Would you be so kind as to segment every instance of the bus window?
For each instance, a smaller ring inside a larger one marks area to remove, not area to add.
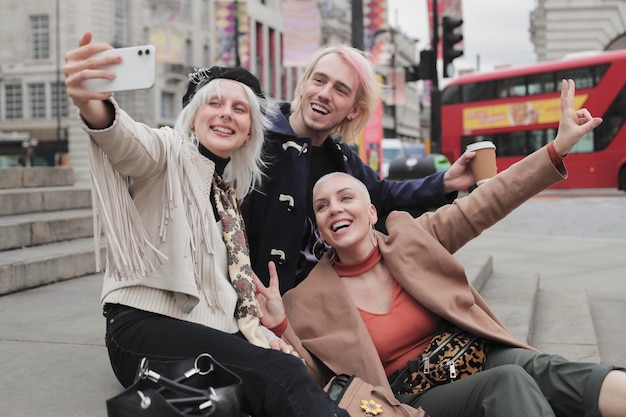
[[[510,155],[511,150],[510,142],[508,138],[508,134],[495,134],[492,141],[496,146],[496,153],[497,157]]]
[[[557,72],[557,79],[561,80],[564,79],[572,79],[575,81],[577,90],[579,89],[590,88],[594,86],[594,79],[593,72],[591,67],[582,67],[580,68],[574,68]]]
[[[463,92],[462,96],[463,102],[470,102],[483,100],[492,99],[497,97],[496,84],[494,81],[490,81],[486,82],[481,82],[477,83],[467,84],[463,86]]]
[[[626,86],[625,86],[610,106],[602,117],[603,117],[603,123],[594,130],[595,134],[595,150],[601,150],[606,148],[611,142],[624,123],[626,115]]]
[[[510,81],[509,92],[509,97],[519,97],[526,96],[527,94],[526,82],[524,77],[517,77],[509,80]]]
[[[609,66],[608,64],[604,64],[602,65],[598,65],[593,67],[594,85],[594,86],[598,83],[599,83],[602,78],[607,70]]]
[[[458,85],[447,86],[442,92],[441,99],[441,104],[455,104],[461,102],[461,87]]]
[[[570,153],[580,153],[593,152],[594,148],[594,132],[589,132],[584,135],[581,139],[574,147]]]
[[[492,98],[500,98],[515,97],[526,96],[526,90],[527,92],[526,83],[524,77],[518,77],[514,78],[510,78],[497,80],[497,85],[498,97],[489,97]]]
[[[528,78],[528,82],[527,86],[529,95],[537,94],[550,93],[556,91],[555,88],[556,84],[554,79],[554,75],[553,71],[548,73],[543,73],[530,75]]]
[[[546,130],[534,130],[529,132],[529,144],[528,148],[529,152],[533,152],[547,144]]]
[[[514,156],[523,155],[523,156],[528,155],[528,147],[526,141],[526,134],[525,130],[520,132],[511,132],[509,140],[511,147],[509,156],[510,155]]]
[[[468,145],[472,143],[483,141],[490,141],[494,143],[495,144],[494,136],[492,135],[479,135],[477,136],[465,136],[461,138],[461,148],[463,152],[464,152],[467,146]]]

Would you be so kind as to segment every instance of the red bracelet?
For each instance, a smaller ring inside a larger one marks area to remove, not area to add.
[[[282,322],[275,326],[268,329],[271,331],[278,337],[280,338],[282,336],[286,329],[288,324],[288,319],[286,315]]]
[[[554,144],[554,141],[553,141],[549,143],[548,142],[547,149],[550,159],[554,166],[556,166],[560,164],[563,160],[567,154],[564,156],[559,155],[556,151]]]

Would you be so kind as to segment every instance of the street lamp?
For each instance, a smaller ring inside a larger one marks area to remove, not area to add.
[[[60,38],[60,0],[56,0],[56,29],[55,27],[56,35],[56,84],[55,88],[56,92],[56,96],[55,98],[56,104],[56,119],[57,141],[62,140],[61,115],[61,64],[60,51],[61,47]]]
[[[234,0],[234,40],[235,62],[235,66],[241,66],[240,60],[239,47],[239,4],[238,0]]]
[[[363,0],[352,0],[351,34],[352,42],[352,46],[357,49],[364,50],[364,39],[363,16]]]

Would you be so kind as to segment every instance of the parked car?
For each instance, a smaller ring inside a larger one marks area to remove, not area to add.
[[[388,178],[390,166],[395,160],[401,159],[405,160],[411,156],[418,157],[425,157],[425,146],[421,143],[405,142],[400,139],[394,138],[383,138],[382,143],[383,154],[382,173],[382,178]]]
[[[383,158],[382,167],[382,178],[386,178],[388,176],[390,163],[397,158],[406,156],[404,152],[403,144],[401,140],[396,138],[383,138],[382,143]]]
[[[404,150],[404,154],[408,157],[409,156],[418,156],[422,157],[426,155],[426,151],[425,146],[423,143],[414,143],[404,142],[403,145]]]
[[[431,153],[423,156],[417,155],[410,155],[398,158],[392,161],[389,167],[387,179],[392,180],[402,180],[420,178],[427,176],[436,172],[448,169],[451,164],[445,155]]]

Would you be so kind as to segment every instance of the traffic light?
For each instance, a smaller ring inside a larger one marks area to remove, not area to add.
[[[422,80],[433,80],[433,59],[434,53],[430,50],[421,50],[420,53],[420,60],[419,65],[413,66],[405,67],[405,81],[409,82],[413,81]]]
[[[448,71],[449,67],[453,60],[463,55],[463,49],[454,49],[455,45],[463,40],[463,34],[455,33],[454,30],[463,24],[463,20],[459,18],[454,18],[447,16],[442,16],[443,36],[442,42],[443,46],[443,77],[449,77]]]

